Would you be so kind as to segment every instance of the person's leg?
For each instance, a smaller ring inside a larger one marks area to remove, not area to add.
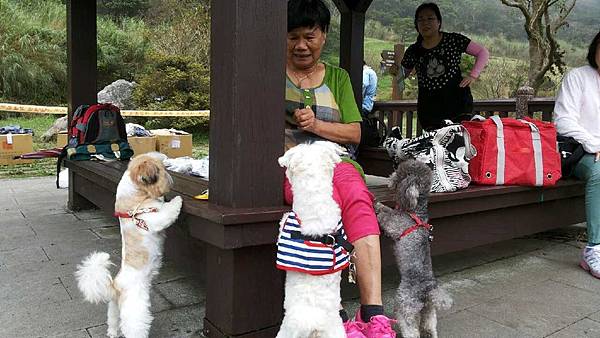
[[[590,246],[600,244],[600,208],[598,207],[600,204],[600,162],[594,162],[594,155],[590,154],[586,154],[579,162],[576,166],[574,172],[574,176],[578,178],[586,181],[585,192],[585,203],[587,226],[588,245]]]
[[[334,198],[340,206],[344,228],[350,242],[354,245],[355,251],[354,263],[356,267],[357,279],[360,292],[361,304],[366,305],[382,305],[381,292],[381,258],[379,240],[380,230],[372,204],[373,198],[362,177],[351,163],[341,163],[335,168],[333,181],[334,187]]]
[[[334,196],[342,211],[342,219],[348,239],[354,246],[354,261],[360,294],[361,307],[354,320],[364,326],[364,332],[367,338],[374,337],[383,338],[396,337],[391,325],[391,320],[384,316],[381,292],[381,257],[379,237],[380,233],[379,226],[373,207],[373,196],[368,190],[362,177],[353,165],[348,163],[341,163],[335,168],[333,181],[334,187]]]
[[[588,271],[597,278],[600,278],[600,208],[597,207],[600,205],[600,162],[594,162],[594,155],[586,154],[579,162],[575,168],[574,172],[574,176],[580,179],[585,180],[586,184],[585,189],[585,203],[587,227],[588,245],[584,248],[581,263],[581,267]]]
[[[353,242],[355,249],[354,263],[356,268],[357,281],[360,292],[360,303],[363,305],[382,305],[381,286],[381,260],[379,235],[368,235]]]

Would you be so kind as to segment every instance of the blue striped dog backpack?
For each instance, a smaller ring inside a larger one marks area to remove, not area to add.
[[[280,230],[277,243],[277,251],[276,266],[278,269],[306,273],[313,275],[319,275],[330,274],[344,269],[349,266],[351,253],[353,249],[352,244],[348,241],[343,229],[343,223],[339,221],[333,234],[317,237],[306,236],[301,233],[301,222],[293,211],[283,215],[281,222]]]

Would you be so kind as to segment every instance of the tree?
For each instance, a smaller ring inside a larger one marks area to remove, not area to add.
[[[528,75],[529,85],[533,87],[536,93],[544,81],[546,73],[557,69],[560,73],[564,72],[565,64],[562,58],[565,53],[561,50],[556,38],[557,31],[562,27],[568,24],[567,18],[573,9],[577,0],[500,0],[504,5],[519,9],[525,18],[525,22],[524,26],[529,42],[529,66]],[[557,9],[556,14],[551,15],[551,9]]]

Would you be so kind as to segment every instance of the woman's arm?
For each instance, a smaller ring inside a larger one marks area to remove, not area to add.
[[[463,79],[459,86],[464,87],[468,86],[478,78],[480,74],[483,69],[487,64],[489,59],[489,53],[487,49],[481,45],[480,45],[472,41],[467,45],[466,53],[475,57],[476,59],[475,64],[469,75]]]
[[[360,144],[361,132],[360,125],[358,122],[348,123],[344,123],[328,122],[317,119],[310,106],[303,109],[297,109],[294,114],[296,120],[298,124],[299,129],[312,133],[331,141],[342,144]]]
[[[471,41],[467,47],[466,53],[475,57],[476,59],[474,66],[470,73],[470,76],[476,79],[478,78],[480,74],[483,69],[487,64],[489,59],[489,53],[487,49],[481,45]]]

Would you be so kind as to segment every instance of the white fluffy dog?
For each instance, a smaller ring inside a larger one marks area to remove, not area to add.
[[[112,265],[107,252],[93,252],[78,266],[75,274],[79,288],[87,301],[94,303],[104,302],[108,303],[107,335],[112,338],[118,336],[118,328],[128,338],[139,338],[148,337],[152,318],[150,311],[150,293],[152,277],[158,273],[161,263],[164,235],[162,231],[174,223],[178,216],[182,205],[182,200],[179,195],[168,202],[164,202],[164,196],[169,190],[172,184],[172,179],[156,154],[144,154],[132,159],[117,188],[115,210],[115,215],[119,217],[122,243],[122,255],[121,268],[114,279],[110,276],[109,266]]]
[[[293,218],[298,231],[304,239],[332,237],[341,227],[341,210],[333,198],[333,187],[332,183],[334,168],[341,160],[340,155],[345,153],[344,149],[335,143],[324,141],[318,141],[311,144],[300,144],[289,150],[279,159],[279,164],[286,169],[286,175],[290,181],[293,193],[293,202],[292,209],[295,214]],[[278,267],[287,271],[285,286],[285,296],[284,305],[285,315],[277,337],[282,338],[332,337],[339,338],[346,336],[339,313],[341,301],[340,293],[341,271],[339,266],[331,273],[317,275],[299,271],[294,267],[284,266],[287,257],[280,255],[285,246],[286,235],[283,223],[287,222],[290,214],[286,214],[282,220],[278,245]]]

